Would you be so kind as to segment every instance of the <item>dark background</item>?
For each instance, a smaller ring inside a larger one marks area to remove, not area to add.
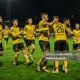
[[[57,15],[61,18],[61,19],[65,17],[69,17],[71,19],[72,25],[74,22],[78,22],[76,21],[80,22],[79,20],[80,16],[80,0],[10,0],[10,8],[9,5],[8,0],[0,0],[0,13],[3,17],[3,18],[7,20],[7,16],[8,16],[12,19],[14,18],[18,18],[21,23],[24,23],[26,20],[27,19],[30,17],[32,17],[34,21],[34,23],[38,23],[39,19],[40,21],[40,16],[41,12],[47,12],[49,15],[50,19],[52,19],[52,16]]]

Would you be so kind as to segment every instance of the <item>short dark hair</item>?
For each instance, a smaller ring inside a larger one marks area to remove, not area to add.
[[[71,20],[69,18],[65,18],[61,21],[64,22],[68,20]]]
[[[18,21],[18,19],[13,19],[12,18],[12,23],[16,20]]]
[[[49,15],[46,13],[41,13],[41,17],[44,15]]]
[[[54,16],[53,18],[60,18],[58,16]]]
[[[79,24],[78,22],[74,25]]]
[[[25,22],[27,23],[29,19],[30,19],[34,20],[32,19],[34,18],[30,17],[28,19],[27,18]]]
[[[28,18],[28,20],[33,18],[30,18],[32,17]]]

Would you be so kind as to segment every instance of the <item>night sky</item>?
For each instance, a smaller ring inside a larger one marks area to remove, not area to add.
[[[37,22],[39,21],[41,12],[46,12],[48,13],[50,18],[55,15],[57,15],[61,17],[61,18],[68,17],[72,18],[77,17],[75,18],[80,18],[80,0],[12,0],[10,1],[11,7],[10,6],[11,12],[11,19],[13,18],[17,18],[21,21],[24,22],[27,18],[32,17],[36,23]],[[7,15],[8,15],[7,10],[8,10],[7,5],[7,1],[9,0],[0,0],[0,13],[3,17],[5,20]]]

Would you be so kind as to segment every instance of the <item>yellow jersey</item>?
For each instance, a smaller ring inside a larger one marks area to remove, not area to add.
[[[75,44],[79,44],[80,42],[80,29],[78,30],[74,29],[73,32],[73,43]],[[77,38],[77,39],[76,40],[76,38]]]
[[[25,39],[32,40],[36,39],[35,38],[35,25],[25,25],[24,31],[24,35]]]
[[[42,31],[41,31],[39,36],[39,40],[45,41],[49,41],[49,28],[48,30]],[[39,23],[39,29],[47,28],[50,27],[46,25],[44,21],[43,23],[42,19]]]
[[[3,32],[4,38],[9,38],[10,30],[8,29],[7,31],[6,28]]]
[[[16,27],[12,26],[11,29],[12,40],[13,44],[17,44],[22,42],[22,39],[20,34],[21,34],[20,28],[18,27]]]
[[[55,41],[62,40],[67,40],[67,33],[66,35],[67,29],[65,25],[61,23],[57,23],[59,24],[53,24],[53,28],[55,37]]]
[[[0,43],[2,43],[2,25],[0,25]]]
[[[69,34],[71,34],[72,31],[71,28],[67,28],[66,26],[66,28]]]

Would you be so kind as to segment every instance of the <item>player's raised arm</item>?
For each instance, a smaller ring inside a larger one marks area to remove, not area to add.
[[[54,24],[54,20],[51,22],[44,22],[44,25],[51,26]]]
[[[50,49],[49,36],[49,30],[48,26],[50,25],[48,22],[48,18],[49,20],[48,15],[47,13],[42,13],[41,15],[41,19],[39,23],[39,33],[40,31],[39,36],[39,43],[40,47],[43,52],[44,53],[43,57],[41,57],[37,64],[37,71],[41,71],[41,69],[46,72],[50,72],[48,71],[46,65],[47,67],[47,61],[45,60],[45,56],[44,55],[50,54],[49,53]],[[40,65],[41,64],[42,64],[43,63],[42,69]]]
[[[49,18],[47,13],[42,13],[41,16],[43,22],[42,26],[52,26],[54,24],[54,20],[50,22],[48,22],[48,20]]]

